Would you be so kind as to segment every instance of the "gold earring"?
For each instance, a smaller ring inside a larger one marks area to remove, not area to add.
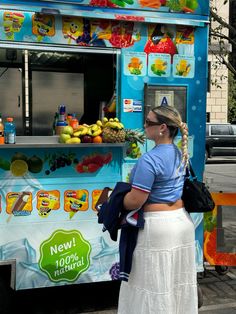
[[[161,136],[164,134],[161,132],[158,134]]]

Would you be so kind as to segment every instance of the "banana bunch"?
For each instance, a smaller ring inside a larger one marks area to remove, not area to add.
[[[103,129],[104,128],[107,127],[113,129],[119,130],[124,129],[124,125],[120,122],[118,118],[111,118],[108,120],[109,119],[105,117],[101,120],[103,121],[99,120],[96,122],[99,123]]]
[[[89,135],[93,137],[100,135],[102,132],[102,127],[96,123],[89,125],[87,135]]]
[[[85,135],[88,135],[94,137],[100,135],[102,132],[102,125],[99,123],[95,123],[90,125],[84,124],[79,126],[79,127],[73,134],[74,137],[81,137]]]
[[[76,130],[75,131],[73,134],[74,137],[78,137],[86,135],[88,133],[88,129],[90,127],[84,124],[83,125],[79,125],[78,129]]]

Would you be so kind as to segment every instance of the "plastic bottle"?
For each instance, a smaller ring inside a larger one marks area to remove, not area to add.
[[[64,127],[68,125],[67,124],[65,121],[58,121],[56,125],[55,132],[56,135],[60,135],[61,134]]]
[[[65,121],[66,119],[66,106],[64,104],[60,104],[62,105],[59,105],[58,109],[59,115],[58,120],[61,121]]]
[[[77,118],[76,119],[76,114],[74,113],[73,112],[72,117],[70,120],[70,127],[71,125],[73,129],[76,130],[78,127],[79,126],[79,122]]]
[[[14,122],[12,117],[8,117],[7,116],[6,121],[4,124],[4,134],[5,144],[15,144],[16,134],[16,130]]]
[[[4,144],[4,125],[2,121],[2,115],[0,112],[0,144]]]
[[[53,135],[57,134],[56,133],[56,127],[58,120],[59,116],[58,112],[55,112],[53,124]]]
[[[68,113],[67,116],[66,121],[69,126],[70,124],[70,120],[73,118],[72,114]]]

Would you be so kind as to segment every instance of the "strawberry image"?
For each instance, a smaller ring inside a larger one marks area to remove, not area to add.
[[[106,164],[110,163],[112,160],[112,154],[113,153],[109,152],[108,153],[102,156],[103,160],[103,163]]]
[[[83,165],[82,163],[78,163],[76,166],[76,171],[80,173],[83,173],[84,172]]]
[[[83,158],[76,166],[76,168],[75,168],[78,173],[91,173],[95,172],[105,164],[107,164],[111,162],[112,158],[112,153],[110,152],[106,153],[108,154],[103,154],[95,153],[88,156],[83,157]]]
[[[103,159],[104,160],[102,155],[100,154],[95,154],[97,155],[93,155],[95,156],[91,158],[91,163],[93,163],[97,164],[101,167],[102,167],[104,163]]]
[[[156,46],[156,52],[161,53],[167,53],[172,55],[172,56],[177,53],[177,50],[175,45],[170,37],[165,37],[167,38],[162,38]]]
[[[92,156],[88,156],[84,157],[81,163],[86,166],[92,162],[93,162],[93,160]]]
[[[109,40],[109,41],[113,47],[124,48],[131,46],[134,44],[133,35],[133,29],[134,23],[122,23],[118,21],[112,21],[112,34],[110,39]]]
[[[91,6],[107,7],[117,7],[117,6],[108,0],[91,0],[89,4]]]
[[[90,163],[88,166],[88,172],[91,173],[96,172],[100,167],[101,166],[95,163]]]
[[[170,54],[172,58],[174,54],[177,54],[177,49],[174,43],[170,37],[164,37],[160,39],[160,41],[156,44],[155,45],[151,39],[149,39],[145,46],[144,50],[147,54],[152,53],[163,53]]]

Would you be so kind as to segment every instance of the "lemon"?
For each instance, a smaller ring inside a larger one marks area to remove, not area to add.
[[[15,160],[11,163],[10,168],[10,169],[13,175],[16,176],[22,176],[26,174],[28,170],[28,166],[26,162],[27,161],[21,160]]]

